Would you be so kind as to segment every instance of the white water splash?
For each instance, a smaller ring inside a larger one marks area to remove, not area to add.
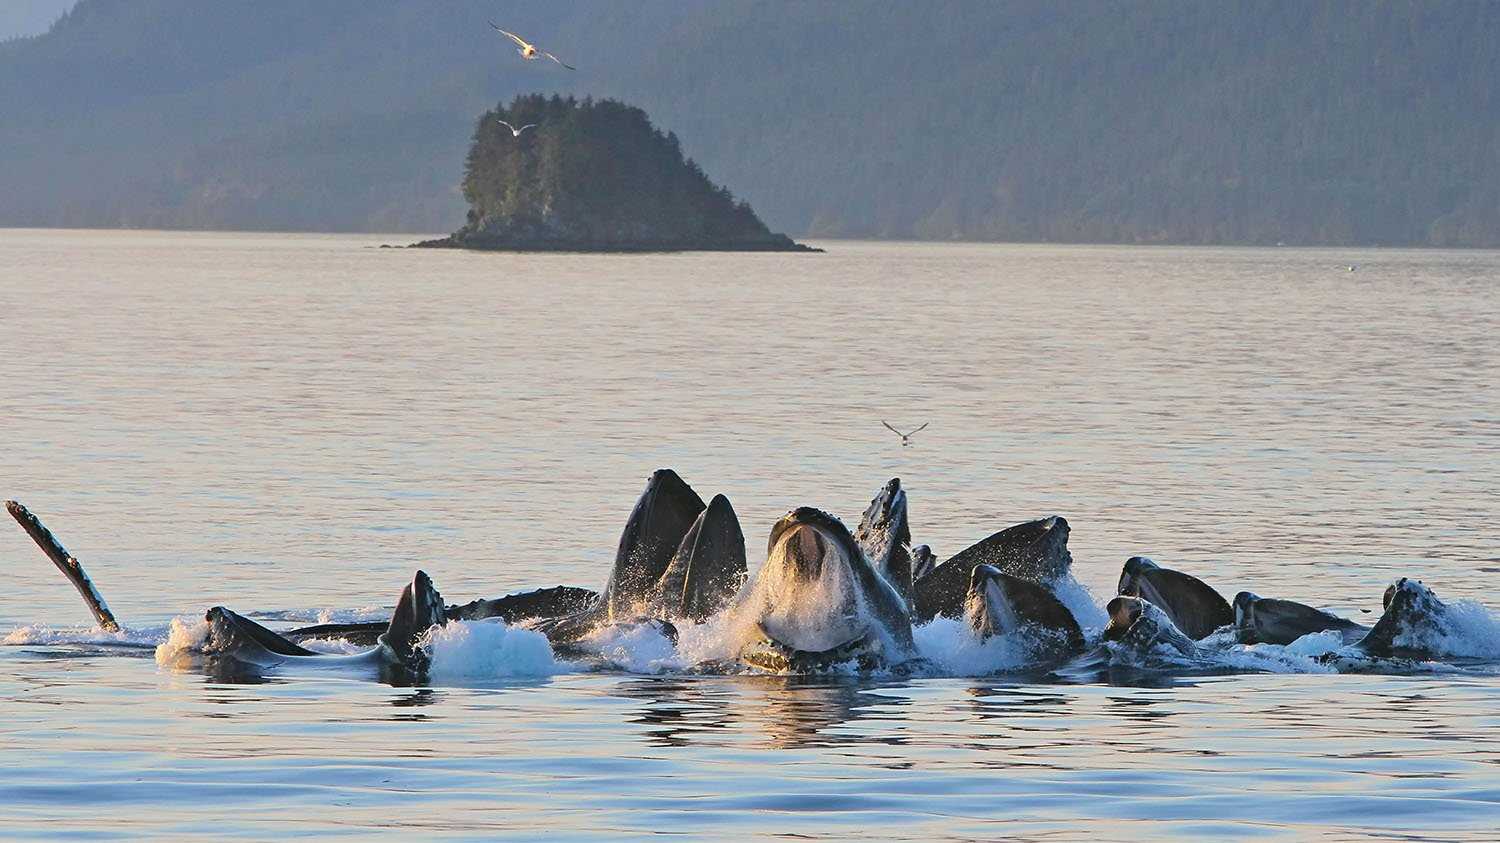
[[[208,622],[201,616],[185,616],[172,619],[168,639],[156,647],[155,656],[158,666],[169,667],[179,664],[183,659],[190,658],[201,652],[208,639],[211,628]]]
[[[1233,639],[1225,635],[1226,648],[1215,653],[1216,658],[1224,667],[1241,672],[1326,674],[1336,672],[1336,668],[1318,659],[1338,652],[1346,648],[1339,631],[1329,630],[1305,635],[1286,645],[1261,644],[1245,645],[1231,643]],[[1217,633],[1204,641],[1209,643],[1221,635]]]
[[[1474,601],[1465,599],[1446,603],[1446,608],[1433,623],[1407,628],[1396,636],[1393,643],[1398,647],[1418,650],[1440,656],[1493,660],[1500,659],[1500,619],[1486,607]]]
[[[341,638],[318,638],[305,640],[298,643],[304,648],[319,653],[331,655],[352,655],[367,651],[371,648],[370,644],[356,642]]]
[[[1050,587],[1055,596],[1072,614],[1080,627],[1086,634],[1101,630],[1107,625],[1108,616],[1093,594],[1069,572],[1053,582]]]
[[[1045,643],[1025,630],[1010,634],[994,635],[983,641],[966,622],[944,617],[939,617],[912,630],[919,654],[933,664],[935,675],[978,676],[1025,669],[1035,663],[1034,655]]]
[[[755,621],[747,614],[724,611],[699,624],[683,621],[676,624],[678,632],[678,658],[683,667],[735,659],[754,631]]]
[[[562,671],[545,636],[533,630],[511,627],[497,618],[478,621],[454,621],[428,630],[418,644],[430,654],[429,676],[433,684],[449,684],[521,677],[543,677],[553,675]]]
[[[1232,630],[1221,630],[1201,640],[1193,658],[1159,652],[1139,653],[1117,645],[1106,646],[1109,664],[1146,670],[1296,673],[1436,671],[1477,668],[1442,663],[1444,658],[1500,662],[1500,615],[1471,600],[1454,600],[1434,623],[1403,631],[1395,644],[1432,653],[1434,661],[1378,660],[1345,643],[1337,631],[1308,634],[1286,646],[1237,644]],[[679,620],[677,645],[651,624],[603,628],[581,644],[610,670],[646,674],[704,669],[734,673],[738,655],[748,641],[758,635],[759,603],[790,584],[773,579],[748,585],[735,607],[698,624]],[[495,620],[454,622],[430,631],[423,644],[433,656],[431,678],[436,685],[600,669],[599,662],[559,662],[542,634]],[[980,640],[964,622],[940,618],[912,630],[918,654],[931,663],[931,676],[975,676],[1038,668],[1042,642],[1030,631]],[[187,616],[162,626],[106,632],[97,628],[54,628],[38,623],[10,630],[0,645],[153,648],[157,664],[189,669],[207,642],[210,626],[199,616]],[[822,601],[781,600],[777,606],[794,606],[777,615],[785,622],[873,624],[856,600],[853,616],[833,612],[849,602],[830,599]],[[1056,593],[1094,639],[1106,618],[1085,587],[1068,577],[1056,584]],[[368,645],[337,638],[302,641],[306,648],[334,657],[367,652]],[[382,609],[316,610],[318,618],[349,622]],[[839,594],[835,581],[846,573],[835,565],[814,593]],[[295,613],[310,618],[315,609]]]
[[[582,647],[596,653],[609,664],[617,669],[632,673],[653,674],[680,669],[684,666],[672,641],[653,623],[611,625],[601,628],[579,643]]]
[[[836,553],[828,553],[815,579],[804,579],[786,558],[784,550],[780,546],[761,568],[751,587],[729,611],[737,617],[757,620],[773,638],[790,647],[811,652],[825,651],[865,635],[871,624],[848,560]],[[754,634],[754,629],[739,629],[747,634]]]
[[[167,627],[123,628],[112,633],[99,628],[53,628],[44,624],[34,624],[15,628],[0,642],[0,646],[55,646],[78,645],[114,646],[144,649],[158,645],[168,634]]]
[[[392,613],[392,606],[370,606],[342,609],[328,608],[290,609],[247,612],[246,616],[263,623],[268,622],[282,622],[303,624],[358,623],[389,620]]]

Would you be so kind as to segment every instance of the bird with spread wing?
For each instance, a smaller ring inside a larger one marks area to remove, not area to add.
[[[535,128],[537,124],[526,124],[517,128],[505,121],[497,118],[497,122],[510,130],[515,138],[519,138],[523,132],[529,129]]]
[[[572,66],[567,64],[551,53],[540,49],[515,34],[501,28],[491,20],[490,25],[497,31],[511,39],[517,46],[517,51],[524,60],[532,60],[542,57],[550,59],[566,69],[577,70]]]
[[[901,444],[903,447],[912,445],[910,437],[924,429],[931,423],[925,422],[917,428],[907,433],[903,433],[885,421],[880,421],[887,429],[901,437]]]

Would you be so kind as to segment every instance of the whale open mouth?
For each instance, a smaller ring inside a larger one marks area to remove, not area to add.
[[[1256,630],[1256,605],[1261,599],[1258,595],[1247,591],[1241,591],[1235,595],[1232,606],[1233,608],[1236,639],[1239,643],[1246,644],[1258,643],[1258,638]]]
[[[780,641],[765,629],[764,625],[758,625],[759,638],[748,645],[741,651],[741,660],[754,667],[778,673],[816,673],[828,671],[839,665],[853,663],[859,670],[871,670],[878,665],[878,645],[872,634],[867,630],[835,646],[821,650],[803,650]]]
[[[1140,621],[1144,614],[1143,600],[1129,597],[1116,597],[1107,604],[1106,609],[1110,619],[1102,635],[1103,640],[1117,641],[1125,639]]]
[[[1152,560],[1146,557],[1135,556],[1125,561],[1116,591],[1117,595],[1138,596],[1142,586],[1140,581],[1144,572],[1159,569],[1158,565]]]
[[[861,594],[862,584],[855,566],[865,562],[847,529],[829,514],[805,506],[784,516],[773,528],[768,546],[769,554],[744,602],[755,612],[756,624],[747,628],[748,639],[739,654],[745,664],[768,671],[797,673],[818,672],[852,660],[864,666],[876,663],[882,651],[881,637]]]

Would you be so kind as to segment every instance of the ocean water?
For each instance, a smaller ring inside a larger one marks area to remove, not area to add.
[[[942,245],[829,242],[826,255],[488,255],[378,249],[409,237],[0,231],[0,496],[27,503],[83,562],[128,631],[117,637],[93,633],[79,597],[17,527],[1,525],[0,834],[7,838],[620,837],[887,839],[1394,838],[1493,839],[1500,816],[1500,678],[1490,666],[1500,655],[1500,252]],[[1236,652],[1232,676],[1109,672],[1070,683],[988,672],[1008,662],[939,624],[919,631],[919,645],[943,661],[938,676],[906,677],[683,676],[683,654],[648,636],[601,643],[617,666],[604,672],[557,660],[526,633],[489,624],[447,628],[436,641],[432,688],[394,688],[339,671],[233,683],[159,663],[151,648],[216,603],[285,620],[380,617],[419,566],[453,602],[557,583],[602,586],[622,523],[651,470],[672,466],[703,495],[728,494],[744,525],[754,570],[772,521],[794,505],[820,506],[853,521],[891,475],[909,490],[913,536],[946,557],[1005,525],[1052,513],[1069,518],[1075,578],[1102,605],[1131,554],[1199,575],[1227,596],[1243,589],[1310,602],[1368,622],[1393,578],[1416,576],[1466,612],[1460,651],[1481,661],[1396,675],[1333,674],[1294,650]],[[905,449],[879,422],[925,429]]]

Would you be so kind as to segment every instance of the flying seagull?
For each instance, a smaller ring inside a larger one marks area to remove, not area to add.
[[[522,58],[528,60],[533,60],[539,57],[545,57],[570,70],[577,70],[574,67],[563,62],[550,52],[541,50],[514,34],[501,28],[490,20],[491,27],[514,41]]]
[[[901,444],[903,447],[911,445],[910,436],[926,428],[930,422],[925,422],[919,427],[907,433],[902,433],[888,423],[882,420],[882,425],[892,432],[901,437]]]
[[[497,118],[497,122],[504,126],[508,129],[512,131],[513,137],[519,138],[524,131],[531,128],[535,128],[537,124],[527,124],[517,128],[505,121]]]

